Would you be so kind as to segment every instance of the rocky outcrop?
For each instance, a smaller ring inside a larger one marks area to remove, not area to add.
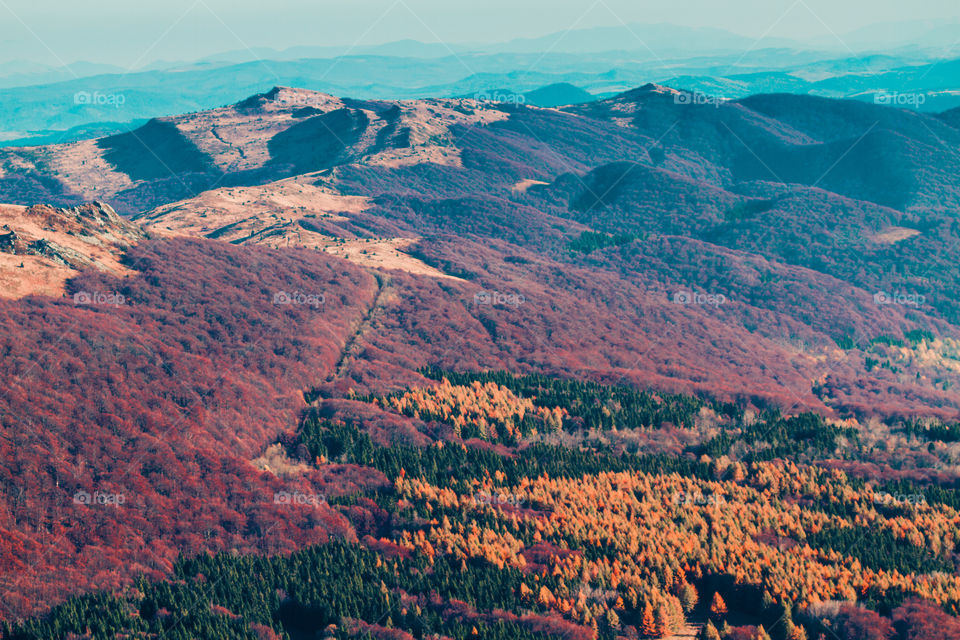
[[[126,250],[148,236],[140,225],[121,218],[108,204],[95,202],[74,207],[61,208],[45,205],[26,207],[0,205],[0,295],[16,297],[33,293],[55,294],[61,291],[66,279],[85,269],[95,269],[120,275],[126,272],[119,259]]]

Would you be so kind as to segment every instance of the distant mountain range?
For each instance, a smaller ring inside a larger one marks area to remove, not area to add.
[[[880,23],[838,35],[830,34],[810,39],[792,39],[777,37],[752,38],[716,28],[694,28],[665,23],[657,24],[623,24],[614,26],[574,29],[531,38],[521,38],[495,43],[427,43],[409,39],[377,45],[337,46],[297,46],[284,49],[264,48],[240,49],[206,57],[200,62],[235,63],[263,60],[287,60],[364,55],[431,58],[461,55],[504,53],[600,53],[614,51],[634,52],[643,51],[665,59],[723,52],[743,52],[764,49],[784,49],[862,55],[868,55],[883,52],[900,54],[905,50],[938,52],[947,56],[960,38],[960,23],[945,23],[930,21],[915,21],[906,23]]]
[[[42,64],[21,60],[15,60],[7,62],[0,63],[0,89],[5,89],[20,86],[47,84],[95,75],[123,73],[124,69],[118,66],[97,63],[79,62],[63,66]]]
[[[466,96],[482,94],[525,95],[552,85],[570,85],[579,90],[576,101],[588,100],[585,92],[600,99],[651,81],[731,99],[759,93],[782,92],[882,101],[924,111],[941,111],[960,105],[960,77],[957,53],[944,44],[954,32],[960,40],[958,25],[930,25],[920,22],[893,33],[883,25],[850,34],[853,50],[834,42],[801,43],[779,39],[751,39],[717,29],[696,29],[667,25],[631,25],[576,30],[496,44],[450,45],[409,40],[373,46],[304,46],[283,50],[257,49],[228,52],[197,61],[155,62],[139,70],[124,70],[106,65],[79,63],[61,68],[23,63],[0,64],[0,146],[42,144],[128,130],[132,122],[230,104],[275,85],[297,86],[362,99],[413,99],[434,96]],[[877,44],[895,38],[898,45],[883,47]]]

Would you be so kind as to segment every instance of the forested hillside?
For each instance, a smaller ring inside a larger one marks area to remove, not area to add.
[[[957,302],[960,184],[955,119],[852,101],[775,94],[707,105],[691,93],[649,84],[605,100],[553,109],[469,99],[365,101],[281,87],[219,109],[151,121],[135,131],[93,141],[0,151],[0,199],[32,206],[2,208],[0,278],[18,283],[0,299],[0,618],[12,638],[558,638],[597,640],[699,636],[711,640],[914,640],[958,638],[960,495],[960,307]]]
[[[433,369],[422,372],[440,383],[386,396],[324,402],[302,420],[297,438],[279,443],[303,475],[347,464],[387,480],[380,485],[322,495],[294,490],[277,503],[329,511],[350,524],[338,540],[288,555],[241,557],[225,554],[180,560],[172,569],[174,582],[137,581],[130,589],[69,600],[46,618],[8,628],[9,639],[60,637],[69,633],[106,638],[126,634],[181,638],[208,637],[450,638],[662,638],[692,626],[705,638],[816,638],[822,633],[855,638],[901,638],[952,638],[959,627],[960,583],[956,568],[958,487],[934,495],[904,479],[895,488],[884,479],[823,468],[835,456],[867,456],[856,430],[809,413],[787,418],[774,411],[751,417],[733,405],[539,376],[517,377],[503,373],[449,375]],[[395,440],[402,430],[370,433],[360,426],[369,412],[405,415],[432,433],[427,442],[403,445]],[[664,442],[662,434],[685,432],[687,442]]]

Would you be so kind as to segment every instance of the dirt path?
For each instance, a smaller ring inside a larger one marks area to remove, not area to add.
[[[695,640],[701,629],[705,624],[697,622],[695,623],[687,622],[677,633],[667,637],[663,640]]]
[[[333,374],[328,378],[328,382],[343,376],[353,358],[361,351],[363,338],[383,315],[388,297],[393,292],[390,277],[373,272],[378,284],[378,291],[370,308],[352,335],[348,338]]]

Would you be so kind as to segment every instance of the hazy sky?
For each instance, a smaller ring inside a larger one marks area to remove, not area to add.
[[[611,26],[626,23],[672,23],[690,26],[714,26],[752,37],[763,35],[797,38],[846,33],[869,24],[913,20],[956,21],[960,16],[957,0],[663,0],[483,0],[165,0],[161,3],[154,0],[0,0],[0,61],[19,59],[44,62],[91,60],[131,67],[157,60],[189,60],[223,51],[257,47],[285,48],[296,45],[374,44],[401,39],[455,42],[501,41],[519,37],[533,37],[574,27]]]

